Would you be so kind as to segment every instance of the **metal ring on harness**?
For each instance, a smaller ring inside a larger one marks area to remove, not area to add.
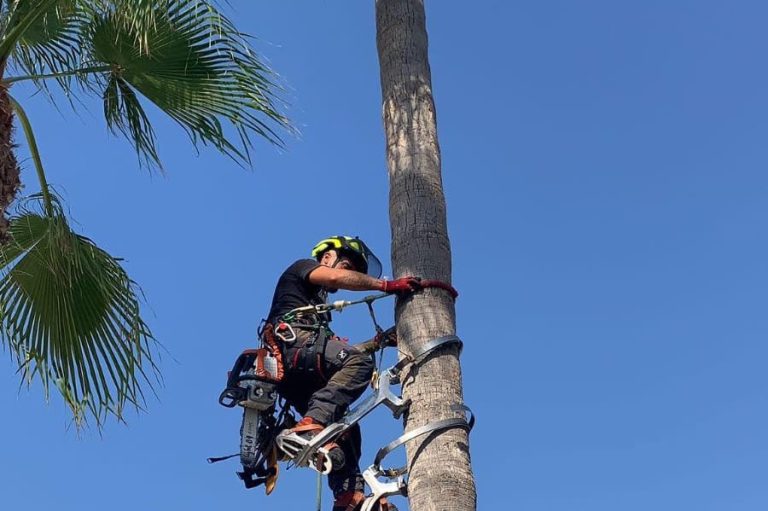
[[[296,341],[297,337],[296,333],[290,323],[284,322],[279,322],[274,331],[275,335],[283,342],[287,344],[290,344]],[[280,331],[287,329],[288,331],[288,336],[286,336]]]

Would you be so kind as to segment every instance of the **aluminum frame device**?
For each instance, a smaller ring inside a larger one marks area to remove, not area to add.
[[[341,421],[329,425],[314,437],[307,439],[295,434],[278,435],[276,439],[277,446],[290,457],[292,466],[308,466],[324,474],[330,473],[331,467],[329,463],[317,464],[318,453],[324,453],[323,446],[337,438],[376,408],[383,404],[391,410],[395,419],[399,419],[411,403],[392,392],[392,386],[402,384],[402,375],[406,370],[423,360],[438,349],[450,345],[458,345],[461,350],[462,342],[456,335],[448,335],[426,342],[418,353],[406,358],[380,373],[374,383],[374,393],[370,395],[360,404],[347,412]],[[381,467],[382,460],[393,450],[416,438],[429,433],[455,428],[462,428],[470,431],[474,425],[475,418],[470,409],[461,403],[451,407],[463,416],[433,422],[405,433],[379,450],[373,464],[363,472],[363,478],[373,492],[364,500],[361,511],[371,511],[376,503],[383,497],[398,495],[407,495],[407,478],[408,468],[386,469]],[[465,412],[470,414],[470,420],[464,417]]]

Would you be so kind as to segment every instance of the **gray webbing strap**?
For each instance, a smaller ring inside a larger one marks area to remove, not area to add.
[[[381,463],[386,456],[395,449],[412,440],[427,433],[460,427],[470,432],[475,423],[475,416],[467,406],[462,404],[451,407],[456,411],[462,411],[470,414],[470,419],[462,418],[452,418],[433,422],[412,430],[396,439],[380,449],[377,453],[373,466],[377,468],[379,472],[391,478],[407,473],[407,467],[405,466],[395,469],[381,469]]]
[[[443,346],[451,344],[458,344],[460,352],[464,344],[459,337],[455,335],[447,335],[431,340],[424,344],[418,352],[399,361],[394,367],[397,372],[401,371],[408,365],[419,362],[428,355]]]

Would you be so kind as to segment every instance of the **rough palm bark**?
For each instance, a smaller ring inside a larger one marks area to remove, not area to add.
[[[20,186],[20,169],[14,152],[13,135],[13,112],[8,93],[7,87],[0,83],[0,244],[6,242],[9,225],[9,221],[7,217],[7,209],[15,198]],[[5,62],[0,62],[0,80],[2,80],[5,68]]]
[[[390,187],[389,205],[392,239],[392,260],[395,277],[412,275],[451,282],[451,255],[446,222],[446,212],[441,175],[441,164],[427,47],[427,38],[423,0],[376,0],[377,43],[380,65],[386,147]],[[410,443],[407,450],[409,468],[409,504],[412,511],[467,511],[476,509],[476,491],[470,462],[467,432],[461,429],[453,429]],[[431,422],[457,416],[455,405],[463,403],[459,354],[457,347],[447,347],[427,359],[404,382],[403,393],[412,403],[405,422],[406,432]],[[455,310],[453,300],[445,291],[429,289],[406,300],[400,300],[396,308],[398,335],[405,353],[413,353],[431,339],[455,333]]]

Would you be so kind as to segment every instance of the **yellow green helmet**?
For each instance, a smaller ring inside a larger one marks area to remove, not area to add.
[[[367,246],[362,240],[357,237],[343,236],[333,236],[322,240],[316,244],[311,253],[312,257],[319,261],[324,253],[329,250],[333,249],[338,251],[340,255],[345,255],[351,258],[355,263],[356,268],[362,273],[366,273],[376,278],[380,278],[382,271],[382,266],[380,261]]]

